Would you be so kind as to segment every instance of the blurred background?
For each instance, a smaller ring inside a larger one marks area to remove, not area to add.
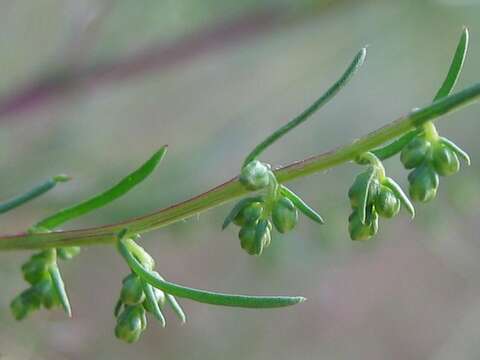
[[[148,158],[161,145],[169,143],[169,154],[155,174],[127,196],[108,207],[63,227],[69,229],[100,225],[151,212],[204,191],[235,176],[246,153],[274,129],[304,109],[340,75],[361,46],[369,45],[368,61],[348,87],[311,120],[270,149],[263,158],[278,166],[349,142],[419,106],[429,104],[444,76],[464,24],[471,29],[471,48],[457,90],[479,81],[480,51],[480,2],[476,0],[339,0],[183,1],[71,0],[0,0],[0,197],[8,198],[57,173],[67,173],[75,179],[39,199],[1,218],[1,233],[19,232],[54,211],[108,187]],[[129,271],[111,246],[86,247],[78,258],[61,266],[75,314],[69,321],[61,311],[40,311],[21,323],[14,320],[9,311],[10,300],[25,287],[19,269],[29,252],[0,253],[0,359],[9,359],[290,359],[478,359],[480,355],[480,247],[476,225],[480,215],[478,122],[480,105],[453,114],[439,123],[439,131],[470,152],[474,165],[441,182],[438,198],[431,204],[417,206],[417,217],[413,224],[405,213],[392,221],[381,221],[379,236],[369,242],[353,243],[347,235],[347,217],[350,211],[346,192],[360,168],[348,165],[290,183],[292,187],[323,214],[328,223],[321,227],[303,218],[294,233],[274,237],[272,246],[259,259],[242,252],[234,228],[221,232],[220,225],[231,204],[144,236],[143,244],[156,259],[160,271],[170,280],[206,289],[256,294],[305,295],[309,301],[289,309],[262,311],[223,308],[182,301],[190,321],[181,327],[170,312],[166,330],[152,320],[139,343],[127,345],[115,339],[113,311],[122,279]],[[396,158],[386,162],[387,172],[405,186],[407,174]]]

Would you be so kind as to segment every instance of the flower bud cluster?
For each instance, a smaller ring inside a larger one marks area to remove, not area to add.
[[[428,140],[424,134],[420,134],[411,140],[403,149],[400,156],[401,161],[405,168],[412,170],[408,176],[409,186],[409,193],[412,200],[422,202],[428,202],[435,198],[439,185],[439,176],[449,176],[458,172],[460,168],[459,154],[465,156],[466,154],[454,144],[442,137],[437,137]]]
[[[22,265],[22,271],[24,279],[32,286],[27,289],[14,298],[10,305],[12,313],[17,320],[23,319],[32,312],[41,308],[42,304],[45,308],[49,309],[60,305],[60,300],[59,295],[53,283],[50,268],[57,266],[54,251],[50,250],[46,250],[32,256],[26,263]]]
[[[294,204],[287,197],[279,196],[278,198],[268,201],[261,199],[247,203],[240,208],[233,221],[236,225],[240,227],[239,236],[241,246],[249,255],[261,255],[263,249],[268,247],[271,242],[271,234],[273,226],[281,233],[285,233],[293,229],[296,225],[298,221],[298,212]]]
[[[390,178],[385,176],[383,166],[380,170],[373,164],[368,170],[358,175],[349,190],[348,196],[353,210],[348,219],[349,223],[349,232],[352,240],[367,240],[376,234],[378,230],[379,217],[388,218],[392,218],[398,214],[403,203],[408,202],[408,200],[398,185]],[[410,204],[406,204],[408,208],[412,209]]]
[[[293,229],[296,225],[298,221],[298,211],[296,205],[286,196],[281,193],[279,185],[269,164],[265,164],[257,160],[253,160],[242,168],[239,180],[244,187],[249,190],[256,190],[267,189],[266,193],[259,197],[254,197],[241,200],[234,208],[228,216],[224,224],[224,228],[231,222],[240,227],[239,236],[241,248],[251,255],[261,255],[264,249],[270,245],[271,241],[271,234],[274,227],[279,233],[285,233]]]
[[[147,323],[146,312],[154,313],[154,306],[146,296],[146,285],[140,277],[132,273],[123,279],[120,295],[115,312],[117,323],[115,329],[115,336],[120,339],[130,343],[137,341],[142,333],[146,328]],[[156,302],[159,308],[163,308],[165,304],[165,296],[164,292],[155,288],[151,288]]]

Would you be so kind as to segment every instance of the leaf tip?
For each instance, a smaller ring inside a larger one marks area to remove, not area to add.
[[[221,229],[222,231],[226,229],[228,226],[230,222],[226,219],[223,223],[221,227]]]
[[[368,44],[363,47],[362,47],[357,55],[358,58],[357,67],[362,66],[365,61],[367,53],[367,49],[369,46]]]
[[[66,182],[71,180],[72,178],[71,176],[64,174],[60,174],[53,177],[53,180],[58,183],[59,182]]]
[[[298,302],[296,303],[302,303],[308,300],[307,299],[306,297],[298,296],[300,297],[296,297],[298,298]]]

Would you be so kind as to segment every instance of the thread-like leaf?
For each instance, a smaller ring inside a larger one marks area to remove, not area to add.
[[[415,210],[413,205],[410,200],[399,185],[394,181],[390,178],[385,178],[384,181],[385,185],[389,187],[394,193],[399,200],[400,198],[400,200],[402,204],[410,214],[412,219],[415,217]]]
[[[253,149],[251,153],[247,156],[243,164],[245,166],[260,155],[264,150],[280,138],[293,129],[305,121],[315,112],[319,109],[335,96],[348,82],[364,62],[367,52],[366,48],[362,48],[356,55],[352,62],[339,79],[319,98],[309,107],[299,115],[277,130],[268,137]]]
[[[155,317],[160,323],[162,327],[166,327],[166,320],[163,314],[160,309],[159,305],[154,293],[152,286],[144,280],[142,278],[143,287],[147,302],[148,302],[151,309],[153,310],[153,314]]]
[[[166,293],[166,299],[172,308],[172,309],[182,324],[185,324],[187,320],[186,314],[184,312],[182,308],[173,295]]]
[[[187,287],[163,280],[154,273],[143,268],[139,261],[131,254],[121,238],[117,242],[119,251],[129,266],[134,272],[148,283],[157,288],[165,292],[175,296],[186,298],[202,303],[225,306],[249,308],[274,308],[294,305],[305,301],[305,298],[301,297],[275,296],[253,296],[229,294],[213,292]]]
[[[312,220],[320,224],[324,224],[324,221],[320,214],[319,214],[313,209],[308,205],[296,194],[285,186],[281,184],[281,194],[288,198],[294,204],[296,208],[306,216]]]
[[[47,192],[55,187],[57,183],[61,182],[65,182],[71,179],[66,175],[57,175],[37,185],[23,194],[14,197],[10,199],[0,203],[0,214],[5,213],[30,201],[38,197]]]
[[[469,34],[468,29],[464,27],[450,66],[447,74],[441,86],[434,97],[434,101],[438,100],[445,97],[449,95],[453,89],[458,79],[462,69],[466,56],[468,48],[469,38]]]
[[[365,180],[365,184],[364,191],[360,194],[358,211],[360,222],[365,225],[366,219],[367,208],[368,202],[368,197],[370,189],[370,186],[374,178],[376,173],[375,169],[372,165],[367,172],[367,176]]]
[[[469,155],[466,152],[453,142],[446,138],[442,137],[441,136],[440,140],[444,145],[448,147],[464,160],[468,166],[471,164],[471,160]]]
[[[372,153],[380,159],[383,160],[387,159],[395,155],[401,151],[410,141],[423,131],[420,129],[415,129],[408,132],[399,138],[385,146],[371,151]]]
[[[99,194],[68,208],[61,210],[39,222],[35,226],[31,227],[30,232],[34,233],[39,232],[48,232],[67,221],[85,214],[108,204],[127,193],[150,175],[161,161],[166,153],[168,147],[164,146],[158,151],[136,170],[124,178],[114,186],[107,190]],[[69,317],[71,316],[71,308],[59,268],[56,263],[50,266],[50,274],[52,278],[54,286],[59,296],[61,303]],[[67,178],[63,176],[58,176],[52,179],[58,181],[65,181]],[[121,307],[116,307],[115,312],[119,311]]]
[[[79,217],[99,208],[107,205],[125,194],[148,177],[162,160],[167,150],[167,146],[164,146],[159,150],[148,160],[144,164],[121,180],[119,183],[107,190],[75,205],[64,209],[44,219],[34,226],[50,230],[74,218]]]
[[[464,27],[450,66],[446,76],[442,84],[436,94],[433,100],[434,102],[448,96],[452,91],[460,75],[467,54],[469,39],[469,34],[468,29]],[[410,131],[391,143],[381,148],[372,151],[377,157],[383,160],[392,157],[403,149],[403,147],[422,131],[421,129],[415,129]]]
[[[118,299],[114,308],[114,315],[116,318],[119,314],[123,305],[122,301],[119,299]]]
[[[258,196],[256,197],[245,198],[239,201],[232,209],[226,217],[222,225],[222,230],[223,230],[228,227],[244,207],[252,203],[262,201],[262,196]]]
[[[70,304],[65,288],[65,286],[58,267],[56,263],[49,266],[49,273],[51,277],[53,286],[56,291],[60,301],[68,317],[71,317],[71,308]]]

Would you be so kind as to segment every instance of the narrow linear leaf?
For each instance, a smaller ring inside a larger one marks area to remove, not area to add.
[[[281,184],[281,193],[291,201],[299,211],[300,211],[306,216],[312,220],[320,224],[324,224],[324,221],[320,214],[319,214],[302,200],[299,196],[285,186]]]
[[[152,286],[142,279],[144,292],[146,297],[147,302],[148,302],[150,307],[153,311],[153,314],[155,317],[160,323],[163,328],[166,326],[166,320],[163,314],[160,309],[159,305],[154,293]]]
[[[223,230],[228,227],[231,223],[244,207],[254,202],[257,202],[262,200],[263,199],[260,196],[256,197],[252,197],[243,199],[238,202],[232,209],[225,219],[222,225],[222,230]]]
[[[51,277],[53,286],[55,289],[62,305],[68,317],[72,316],[70,303],[66,292],[64,283],[61,274],[57,265],[54,264],[49,267],[49,273]]]
[[[142,266],[128,250],[122,239],[117,242],[119,251],[124,258],[131,269],[140,277],[153,286],[165,292],[175,296],[186,298],[202,303],[224,306],[250,308],[272,308],[283,307],[297,304],[306,300],[302,297],[274,296],[254,296],[240,295],[220,293],[196,289],[172,283],[162,279],[150,271],[145,270]]]
[[[57,175],[37,185],[23,194],[14,197],[10,199],[0,203],[0,214],[5,213],[30,201],[38,197],[52,189],[60,182],[65,182],[71,179],[66,175]]]
[[[445,79],[434,97],[434,102],[448,96],[452,91],[460,75],[467,53],[469,40],[469,33],[467,28],[465,27],[462,32],[460,39],[455,52],[450,66]],[[422,131],[421,129],[415,129],[400,137],[400,138],[385,146],[372,151],[377,157],[383,160],[387,159],[395,155],[403,149],[403,147]]]
[[[368,176],[366,177],[364,190],[361,194],[360,198],[359,199],[359,205],[358,212],[360,220],[362,224],[365,224],[366,220],[368,198],[370,186],[375,175],[375,169],[371,166],[367,172],[368,172]]]
[[[440,140],[444,145],[448,147],[464,160],[467,165],[470,166],[471,162],[470,156],[466,152],[453,142],[446,138],[441,137]]]
[[[41,228],[52,229],[74,218],[79,217],[99,208],[107,205],[125,194],[148,177],[162,160],[167,150],[167,146],[164,146],[159,150],[139,168],[122,179],[119,183],[107,190],[99,194],[77,204],[62,210],[44,219],[36,224],[35,226]]]
[[[413,205],[410,200],[399,185],[394,181],[390,178],[387,178],[383,181],[385,181],[385,185],[387,185],[394,193],[400,200],[402,204],[410,214],[412,219],[415,217],[415,210]]]
[[[135,240],[139,240],[141,237],[138,233],[132,237],[124,240],[128,247],[130,252],[139,260],[143,267],[147,268],[149,270],[153,270],[155,266],[155,261],[146,250],[135,242]],[[125,229],[119,233],[118,237],[123,238],[126,233]]]
[[[260,219],[256,225],[255,230],[255,239],[254,246],[255,252],[254,250],[255,255],[259,255],[262,253],[264,245],[264,241],[262,241],[267,231],[268,225],[269,224],[268,220],[260,218]]]
[[[123,304],[121,300],[119,298],[119,301],[118,299],[114,308],[114,316],[117,317],[118,317],[119,314],[121,310]]]
[[[137,259],[144,269],[150,270],[154,270],[155,263],[153,259],[141,246],[136,243],[134,239],[125,239],[123,240],[131,253]],[[169,294],[165,293],[166,299],[172,308],[172,309],[182,323],[182,324],[186,322],[186,316],[181,307],[176,300],[175,297]],[[163,324],[167,322],[160,320],[163,316],[157,302],[156,301],[156,305],[151,304],[151,308],[155,311],[157,319]],[[155,299],[152,289],[151,285],[143,280],[144,286],[150,288],[145,292],[147,298]],[[126,233],[125,229],[119,233],[119,238],[123,238]],[[134,238],[138,240],[141,236],[137,234]],[[163,280],[163,276],[157,275],[158,276]],[[147,300],[151,303],[153,300]],[[148,295],[147,291],[151,294]],[[162,325],[163,327],[166,325]]]
[[[265,149],[290,131],[305,121],[314,113],[330,100],[344,87],[365,61],[366,53],[367,52],[366,48],[362,48],[356,55],[350,65],[338,80],[319,98],[309,107],[299,115],[277,130],[268,137],[253,149],[251,153],[247,156],[243,164],[245,166],[260,155]]]
[[[187,320],[186,314],[184,312],[182,308],[173,295],[166,293],[166,299],[172,308],[172,309],[182,324],[185,324]]]
[[[412,139],[422,132],[422,129],[415,129],[408,132],[404,135],[385,146],[371,151],[371,152],[381,160],[385,160],[395,155],[401,151]]]
[[[447,74],[441,86],[434,97],[434,101],[440,99],[449,95],[453,89],[458,79],[462,69],[466,56],[468,48],[469,38],[469,34],[468,29],[464,27],[450,66]]]

